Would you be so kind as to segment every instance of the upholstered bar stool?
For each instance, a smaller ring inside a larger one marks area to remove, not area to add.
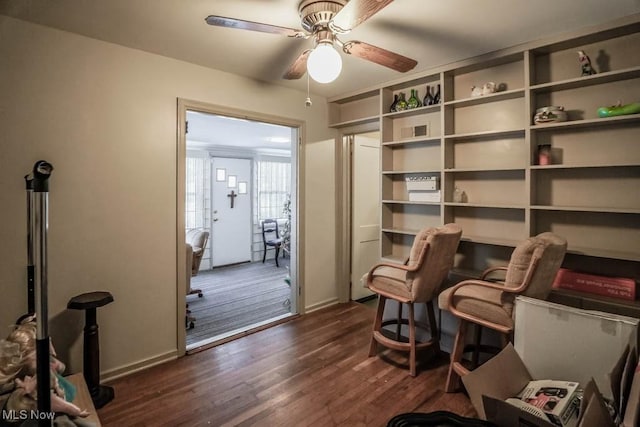
[[[420,231],[415,238],[406,264],[381,263],[374,266],[366,276],[366,281],[364,285],[379,296],[377,311],[374,323],[370,346],[369,357],[377,354],[377,343],[395,350],[409,352],[410,376],[416,376],[416,351],[432,346],[438,353],[439,347],[437,328],[433,307],[433,300],[437,295],[441,285],[453,265],[455,255],[462,233],[461,228],[455,224],[447,224],[439,228],[427,228]],[[416,342],[416,325],[424,326],[415,322],[414,307],[415,303],[426,303],[429,323],[430,340],[420,343]],[[399,318],[383,322],[382,318],[387,298],[399,302]],[[383,334],[382,327],[395,323],[397,325],[395,340]],[[400,329],[403,324],[408,325],[408,342],[401,342],[400,337]],[[408,319],[401,319],[402,304],[408,304]]]
[[[512,339],[514,323],[512,316],[515,297],[521,295],[546,300],[556,274],[562,263],[567,247],[567,239],[550,232],[545,232],[521,242],[514,250],[507,267],[496,267],[485,270],[480,279],[465,280],[442,292],[438,299],[440,309],[449,311],[460,320],[452,352],[445,392],[453,392],[458,388],[460,376],[466,375],[469,371],[462,363],[466,334],[469,323],[496,330],[502,335],[503,345]],[[507,271],[504,282],[497,283],[486,280],[488,274],[499,270]]]

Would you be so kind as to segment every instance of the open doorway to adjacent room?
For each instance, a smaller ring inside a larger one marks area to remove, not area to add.
[[[297,153],[299,128],[243,116],[187,108],[185,112],[184,225],[187,247],[187,282],[185,327],[187,352],[209,346],[286,319],[298,312],[297,247]]]

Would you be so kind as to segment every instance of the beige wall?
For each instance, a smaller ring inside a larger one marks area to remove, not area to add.
[[[109,290],[116,301],[98,311],[101,339],[102,372],[112,373],[164,357],[170,357],[176,353],[176,100],[183,98],[306,121],[306,243],[305,306],[313,307],[336,298],[335,271],[335,190],[334,186],[335,150],[332,131],[327,128],[326,100],[315,96],[312,108],[303,108],[305,94],[151,54],[0,16],[0,264],[0,332],[26,310],[26,224],[24,176],[39,158],[49,161],[56,167],[51,179],[49,235],[49,301],[51,334],[58,351],[74,372],[81,369],[82,313],[65,310],[70,297],[93,290]]]

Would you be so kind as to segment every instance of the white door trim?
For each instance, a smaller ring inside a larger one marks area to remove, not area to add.
[[[354,134],[374,132],[379,130],[380,124],[376,122],[341,129],[339,143],[336,153],[336,178],[337,224],[336,256],[338,297],[339,302],[350,302],[350,270],[351,238],[352,234],[351,227],[351,158],[349,136]]]

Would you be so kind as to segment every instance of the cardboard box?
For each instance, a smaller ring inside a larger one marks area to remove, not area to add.
[[[640,375],[635,372],[638,365],[637,347],[638,319],[592,311],[582,310],[525,297],[517,297],[515,309],[515,346],[510,344],[497,355],[462,378],[471,401],[481,418],[489,420],[499,427],[509,427],[523,425],[537,427],[558,427],[549,419],[542,419],[505,401],[510,398],[520,396],[530,382],[536,380],[551,380],[577,382],[584,391],[579,413],[566,421],[565,426],[588,427],[613,427],[614,423],[605,404],[605,399],[612,401],[619,413],[619,421],[626,419],[630,426],[637,422],[640,411]]]
[[[529,382],[533,380],[527,368],[512,345],[508,344],[500,353],[473,371],[462,377],[462,381],[468,393],[470,399],[480,417],[493,423],[499,427],[525,426],[530,427],[559,427],[550,420],[546,420],[506,402],[510,398],[520,394]],[[590,381],[585,389],[580,412],[574,415],[568,420],[566,425],[580,427],[615,427],[604,402],[603,398],[594,382]]]
[[[581,273],[567,269],[561,268],[556,275],[553,285],[554,288],[571,290],[633,301],[636,299],[636,284],[634,279],[618,277],[610,277]]]
[[[579,309],[536,299],[518,296],[515,303],[514,348],[535,379],[553,379],[577,382],[584,386],[593,377],[601,393],[612,399],[608,375],[627,346],[636,347],[637,342],[639,319],[607,313]]]

